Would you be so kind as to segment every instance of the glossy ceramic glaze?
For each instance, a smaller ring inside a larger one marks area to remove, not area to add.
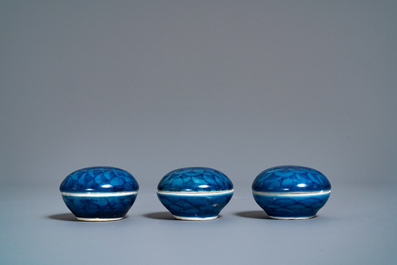
[[[330,195],[331,189],[331,185],[327,178],[320,172],[311,168],[299,166],[279,166],[265,170],[259,174],[253,183],[252,188],[254,198],[258,205],[265,210],[269,217],[277,219],[308,219],[313,217],[317,214],[318,210],[324,206]]]
[[[119,220],[125,217],[126,214],[133,204],[136,198],[139,189],[139,185],[133,176],[128,172],[119,168],[109,167],[91,167],[78,170],[68,175],[60,185],[60,189],[62,197],[66,205],[76,217],[78,220],[87,221],[106,221]]]
[[[214,169],[201,167],[189,167],[179,169],[172,171],[163,177],[158,186],[158,197],[163,205],[167,208],[176,219],[187,220],[207,220],[216,219],[221,211],[230,200],[233,194],[233,185],[229,178],[221,172]]]

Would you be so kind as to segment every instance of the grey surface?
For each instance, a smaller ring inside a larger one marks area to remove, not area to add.
[[[0,264],[63,264],[93,262],[100,264],[119,262],[137,262],[144,264],[228,263],[232,264],[273,262],[303,264],[394,264],[397,233],[394,227],[395,222],[397,137],[397,51],[397,5],[395,1],[124,1],[67,1],[0,1],[0,166],[2,174],[0,182],[0,204],[2,211],[0,241]],[[96,165],[110,165],[129,170],[143,187],[128,217],[124,221],[102,224],[73,222],[58,193],[58,186],[65,176],[76,169]],[[294,164],[317,168],[329,178],[334,188],[330,200],[316,219],[295,222],[267,220],[251,197],[250,185],[258,173],[270,166]],[[179,222],[170,220],[155,195],[156,186],[162,176],[173,169],[187,166],[209,166],[224,172],[235,183],[236,193],[219,220],[208,222]]]
[[[146,188],[140,191],[136,202],[131,209],[126,219],[120,221],[101,223],[78,222],[63,204],[57,187],[49,186],[32,189],[22,189],[13,187],[3,191],[0,206],[2,210],[0,260],[2,264],[157,264],[338,264],[394,264],[397,259],[395,219],[397,194],[394,187],[380,186],[371,187],[358,185],[353,188],[345,186],[341,187],[335,186],[329,201],[314,220],[272,220],[256,205],[249,191],[237,188],[234,197],[221,213],[221,218],[211,221],[175,221],[158,200],[153,189]]]

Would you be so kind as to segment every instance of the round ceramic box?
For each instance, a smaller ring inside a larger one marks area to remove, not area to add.
[[[91,167],[78,170],[68,175],[63,181],[60,186],[61,195],[66,205],[76,217],[79,221],[111,221],[123,219],[128,211],[131,207],[136,199],[139,187],[137,182],[133,176],[127,171],[118,168],[110,167]]]
[[[230,200],[233,194],[233,185],[229,178],[221,172],[214,169],[201,167],[190,167],[188,168],[183,168],[172,171],[163,177],[158,186],[158,190],[157,194],[160,201],[171,213],[176,219],[185,220],[209,220],[216,219],[221,211]]]
[[[311,168],[299,166],[279,166],[265,170],[259,174],[253,183],[252,187],[254,199],[263,210],[267,213],[270,218],[279,219],[308,219],[314,217],[320,208],[324,206],[330,195],[331,189],[331,185],[327,178],[320,172]]]

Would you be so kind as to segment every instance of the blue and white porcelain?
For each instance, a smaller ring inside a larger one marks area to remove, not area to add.
[[[164,176],[158,185],[158,190],[157,194],[160,201],[171,213],[176,219],[185,220],[209,220],[216,219],[221,211],[231,199],[234,191],[232,182],[228,177],[218,170],[202,167],[188,167],[175,170],[170,172]]]
[[[61,195],[66,205],[76,217],[79,221],[113,221],[123,219],[135,201],[139,189],[139,185],[133,176],[125,170],[113,167],[105,167],[99,166],[80,169],[68,175],[63,181],[60,186]]]
[[[279,219],[306,219],[313,218],[317,213],[326,203],[331,193],[331,185],[328,179],[320,172],[311,168],[299,166],[279,166],[265,170],[259,174],[253,183],[252,188],[254,199],[263,210],[267,213],[270,218]]]

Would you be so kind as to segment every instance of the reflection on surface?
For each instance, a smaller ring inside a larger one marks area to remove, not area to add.
[[[64,213],[60,214],[56,214],[48,216],[49,219],[64,221],[74,221],[78,222],[78,221],[75,216],[71,213]]]
[[[248,218],[263,219],[267,219],[272,220],[266,213],[266,212],[262,210],[263,211],[257,210],[259,211],[244,211],[235,213],[235,215],[242,217]]]
[[[170,212],[155,212],[153,213],[149,213],[144,215],[145,217],[153,219],[164,220],[176,220],[172,215]]]

